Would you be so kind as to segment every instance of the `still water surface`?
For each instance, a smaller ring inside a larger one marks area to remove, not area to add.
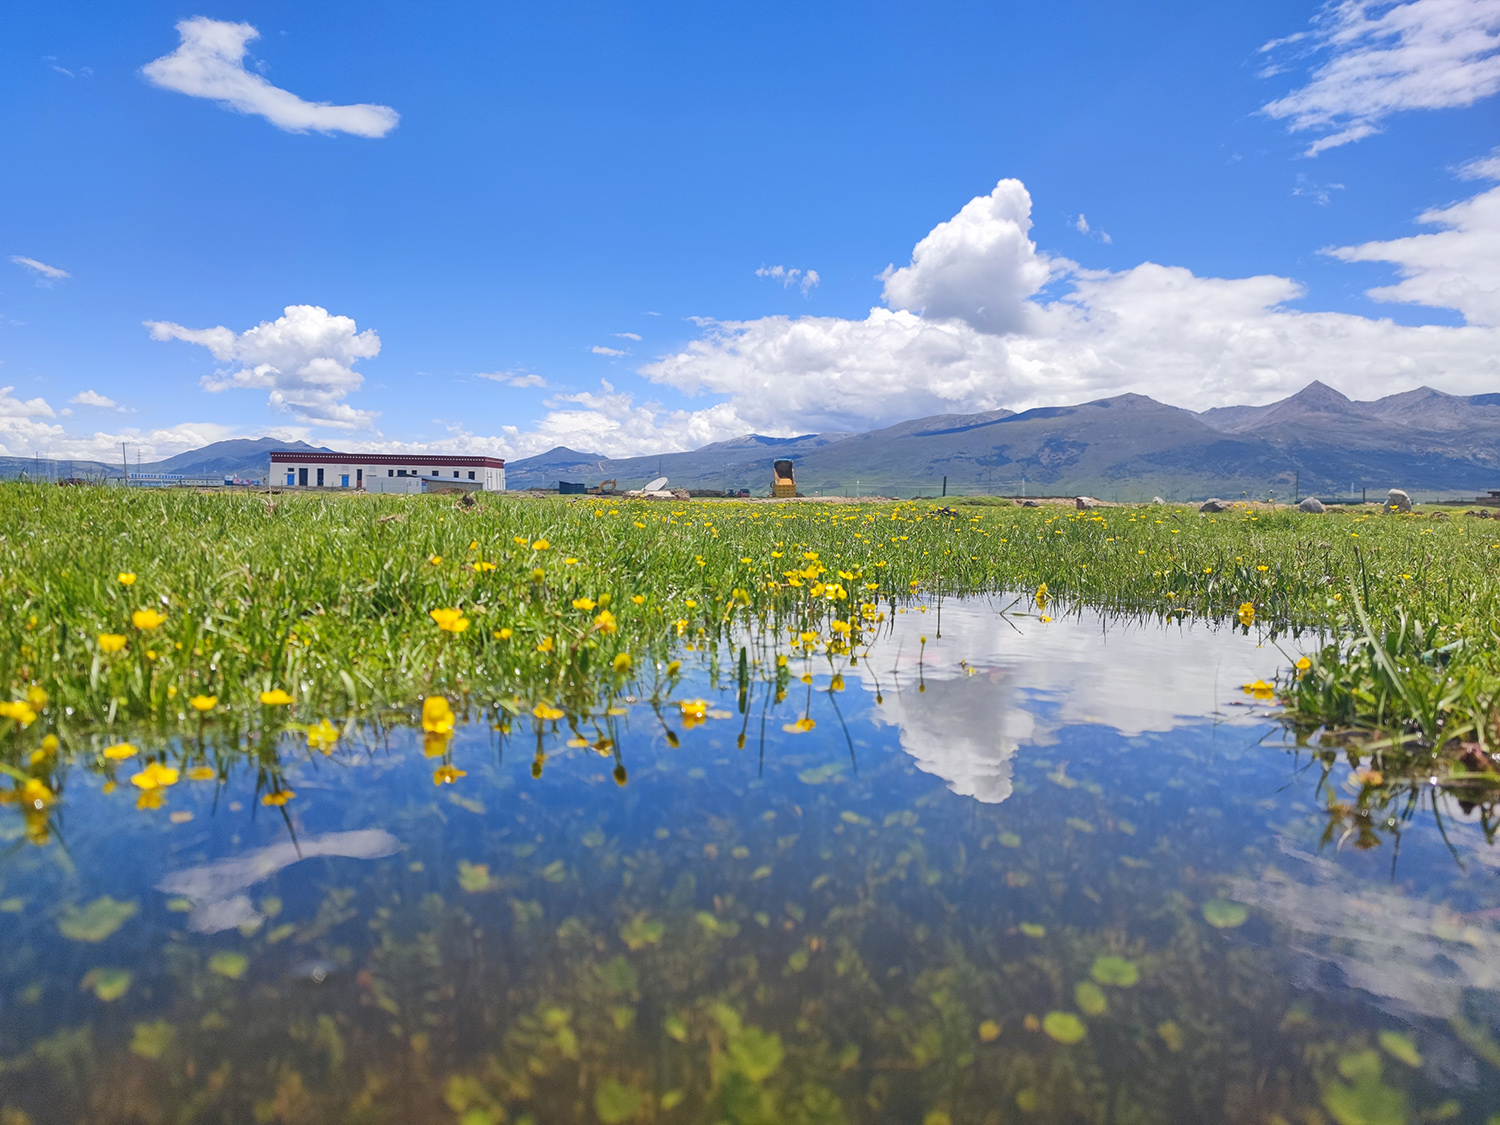
[[[1404,822],[1330,826],[1329,800],[1352,801],[1350,771],[1299,751],[1242,686],[1288,665],[1287,653],[1230,629],[1105,622],[1089,615],[1046,623],[981,599],[903,611],[854,667],[792,659],[778,703],[773,682],[687,663],[670,702],[635,701],[594,729],[518,719],[508,734],[482,718],[459,728],[450,748],[455,781],[438,786],[419,731],[350,731],[327,756],[289,738],[279,748],[295,798],[279,809],[258,804],[254,760],[221,782],[180,782],[156,811],[75,768],[51,845],[30,846],[13,809],[0,816],[0,1122],[758,1122],[1493,1122],[1500,1095],[1500,856],[1458,806],[1421,804]]]

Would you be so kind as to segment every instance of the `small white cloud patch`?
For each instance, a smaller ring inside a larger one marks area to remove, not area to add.
[[[476,378],[504,384],[516,388],[538,388],[547,386],[546,381],[542,376],[531,373],[503,372],[477,373]]]
[[[114,400],[91,389],[87,389],[73,396],[69,401],[73,405],[87,406],[105,409],[122,410],[119,404]]]
[[[818,270],[776,266],[756,268],[755,276],[780,281],[784,288],[789,288],[795,285],[799,287],[804,295],[819,284],[821,279]]]
[[[381,138],[397,126],[399,115],[392,107],[372,104],[337,105],[324,102],[311,102],[275,86],[245,68],[246,45],[260,34],[251,24],[215,20],[199,16],[175,24],[182,40],[177,50],[142,67],[144,77],[158,87],[214,101],[224,107],[248,115],[261,116],[276,127],[289,132],[345,133],[370,138]]]
[[[591,348],[592,354],[614,357],[618,357],[627,354],[624,350],[611,348],[606,346],[596,345]]]
[[[1112,243],[1112,238],[1107,232],[1093,228],[1089,223],[1084,214],[1080,212],[1074,225],[1076,230],[1083,235],[1093,237],[1106,244]]]
[[[52,282],[72,277],[67,271],[32,258],[19,255],[12,255],[9,260],[15,264],[21,266],[37,275],[39,284],[50,286]]]
[[[612,334],[618,338],[627,339],[639,343],[642,339],[641,335],[631,332],[620,332]]]

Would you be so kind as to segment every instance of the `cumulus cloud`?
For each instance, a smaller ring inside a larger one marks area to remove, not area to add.
[[[142,67],[144,77],[158,87],[217,102],[220,106],[248,115],[258,115],[284,131],[301,133],[313,131],[329,134],[340,132],[371,138],[383,137],[398,125],[399,114],[388,106],[369,104],[336,105],[324,102],[311,102],[275,86],[245,68],[246,45],[260,34],[251,24],[215,20],[199,16],[175,24],[182,41],[176,50]]]
[[[179,340],[206,347],[218,362],[231,365],[203,378],[203,387],[214,393],[236,388],[268,389],[270,407],[311,424],[351,430],[370,427],[377,415],[348,406],[343,400],[362,385],[364,377],[352,368],[357,361],[378,355],[381,340],[372,328],[359,333],[353,318],[332,315],[317,305],[286,306],[283,316],[238,334],[224,326],[194,330],[171,322],[145,321],[153,340]]]
[[[93,390],[89,389],[76,394],[69,400],[70,404],[123,411],[123,409],[116,401]]]
[[[596,345],[591,348],[592,354],[614,357],[619,357],[628,353],[623,350],[600,345]]]
[[[1028,236],[1031,226],[1031,198],[1020,180],[1002,179],[990,194],[970,200],[953,219],[940,223],[914,247],[910,264],[897,270],[892,264],[882,275],[884,300],[891,308],[919,313],[927,319],[959,319],[980,332],[1003,334],[1024,329],[1034,306],[1027,300],[1045,285],[1060,264],[1039,254]]]
[[[155,429],[125,428],[115,432],[98,431],[87,435],[71,434],[53,420],[64,413],[56,411],[41,397],[22,400],[14,396],[14,387],[0,387],[0,456],[29,457],[36,455],[51,459],[96,460],[111,465],[119,464],[122,440],[129,446],[132,462],[138,450],[143,460],[154,460],[237,435],[229,427],[208,423],[187,423]]]
[[[58,280],[68,279],[71,275],[67,271],[32,258],[19,255],[12,255],[9,260],[15,264],[21,266],[37,275],[38,284],[49,288],[52,283]]]
[[[1324,56],[1305,85],[1263,106],[1264,114],[1287,123],[1290,131],[1322,133],[1306,150],[1308,156],[1378,133],[1385,118],[1402,111],[1465,107],[1500,91],[1500,0],[1411,0],[1407,3],[1391,3],[1387,0],[1343,0],[1325,5],[1314,19],[1311,30],[1267,43],[1261,51],[1273,56],[1290,48]],[[1279,73],[1284,67],[1274,63],[1265,73]]]
[[[1369,295],[1379,300],[1410,303],[1459,310],[1470,325],[1500,326],[1500,186],[1467,200],[1422,214],[1418,221],[1442,229],[1434,233],[1333,249],[1327,252],[1343,261],[1387,262],[1395,265],[1404,280],[1370,290]]]
[[[1484,157],[1477,158],[1464,164],[1458,169],[1458,173],[1461,178],[1494,181],[1500,181],[1500,146]]]
[[[500,383],[516,388],[537,388],[547,386],[546,381],[542,376],[532,373],[501,372],[479,373],[474,377]]]
[[[759,267],[755,272],[755,276],[780,281],[784,289],[797,285],[805,296],[822,281],[817,270],[813,269],[790,268],[776,265],[769,267]]]

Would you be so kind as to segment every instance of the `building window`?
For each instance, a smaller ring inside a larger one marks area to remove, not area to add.
[[[405,477],[407,474],[405,469],[400,469],[402,470],[397,470],[397,475],[402,476],[400,477]]]
[[[298,485],[305,487],[308,483],[308,470],[305,466],[298,469]]]
[[[318,487],[323,487],[325,483],[325,472],[324,468],[320,467],[316,471],[316,483]]]
[[[356,481],[357,487],[362,487],[363,481],[363,468],[356,470]]]
[[[458,478],[460,475],[459,471],[455,470],[452,474],[454,478]]]
[[[468,480],[475,480],[475,471],[468,471]]]
[[[394,476],[396,471],[388,469],[388,477]],[[404,476],[404,471],[403,474]]]

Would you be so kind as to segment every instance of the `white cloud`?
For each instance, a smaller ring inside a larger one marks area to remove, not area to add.
[[[1500,181],[1500,147],[1496,147],[1489,155],[1469,161],[1457,170],[1460,178],[1494,181]]]
[[[38,275],[38,284],[48,287],[55,281],[71,278],[70,274],[66,271],[29,257],[18,255],[12,255],[9,260],[13,263],[23,267]]]
[[[1479,195],[1446,208],[1430,210],[1419,217],[1420,222],[1441,228],[1440,232],[1334,249],[1327,252],[1343,261],[1386,262],[1397,265],[1403,281],[1368,291],[1377,300],[1412,303],[1461,311],[1469,325],[1500,326],[1500,186]]]
[[[614,357],[618,357],[627,354],[625,350],[616,349],[600,345],[596,345],[591,348],[592,354]]]
[[[1417,0],[1394,4],[1386,0],[1342,0],[1324,5],[1314,19],[1312,30],[1266,44],[1261,51],[1270,53],[1294,44],[1327,54],[1305,85],[1262,107],[1265,114],[1288,123],[1289,130],[1323,133],[1305,150],[1308,156],[1373,135],[1389,115],[1410,110],[1466,107],[1500,90],[1500,0]],[[1263,73],[1276,74],[1286,68],[1274,64]]]
[[[636,342],[642,341],[642,336],[636,333],[630,332],[620,332],[612,334],[616,337],[630,340]]]
[[[758,267],[755,272],[755,276],[780,281],[784,289],[796,284],[805,296],[820,283],[821,279],[817,270],[775,265],[770,267]]]
[[[475,377],[481,379],[497,382],[516,388],[537,388],[547,386],[546,381],[542,376],[535,374],[524,374],[513,372],[493,372],[491,373],[479,373]]]
[[[1029,239],[1031,198],[1019,180],[1001,180],[990,195],[973,198],[951,219],[939,224],[914,247],[910,265],[898,269],[890,265],[881,276],[885,283],[883,296],[888,306],[936,319],[959,319],[981,332],[1000,334],[1023,330],[1034,308],[1028,299],[1047,283],[1058,263],[1037,254],[1035,244]]]
[[[123,411],[122,407],[115,401],[93,390],[89,389],[76,394],[69,400],[70,404]]]
[[[94,460],[117,466],[120,462],[122,441],[127,444],[132,465],[138,452],[143,461],[151,461],[238,435],[230,427],[209,423],[185,423],[169,427],[146,429],[131,427],[114,432],[99,431],[86,435],[70,434],[58,423],[45,421],[59,416],[44,399],[17,400],[13,395],[13,387],[0,388],[0,456],[29,457],[36,455],[52,459]]]
[[[142,67],[142,74],[154,85],[191,96],[209,99],[243,114],[261,116],[280,129],[290,132],[346,133],[369,138],[381,138],[398,125],[399,114],[388,106],[369,104],[340,105],[309,101],[275,86],[245,68],[246,45],[260,34],[251,24],[215,20],[199,16],[175,24],[182,41],[175,51]]]
[[[360,333],[353,318],[331,315],[320,306],[287,306],[282,317],[237,334],[226,326],[193,330],[171,322],[146,321],[153,339],[165,341],[174,339],[205,346],[218,361],[235,365],[203,378],[204,387],[213,393],[233,388],[268,389],[270,406],[310,424],[346,429],[369,428],[377,415],[352,408],[342,400],[362,385],[364,377],[353,369],[355,362],[378,355],[381,341],[373,328]]]
[[[55,417],[54,409],[41,396],[27,400],[21,400],[14,397],[14,386],[0,387],[0,419],[30,419],[40,417]]]
[[[1292,196],[1311,198],[1320,206],[1327,206],[1331,200],[1332,192],[1344,190],[1345,186],[1341,183],[1318,184],[1304,173],[1298,173],[1292,192]]]
[[[1080,212],[1074,225],[1079,233],[1096,238],[1106,244],[1112,243],[1112,238],[1107,232],[1092,227],[1084,214]]]

